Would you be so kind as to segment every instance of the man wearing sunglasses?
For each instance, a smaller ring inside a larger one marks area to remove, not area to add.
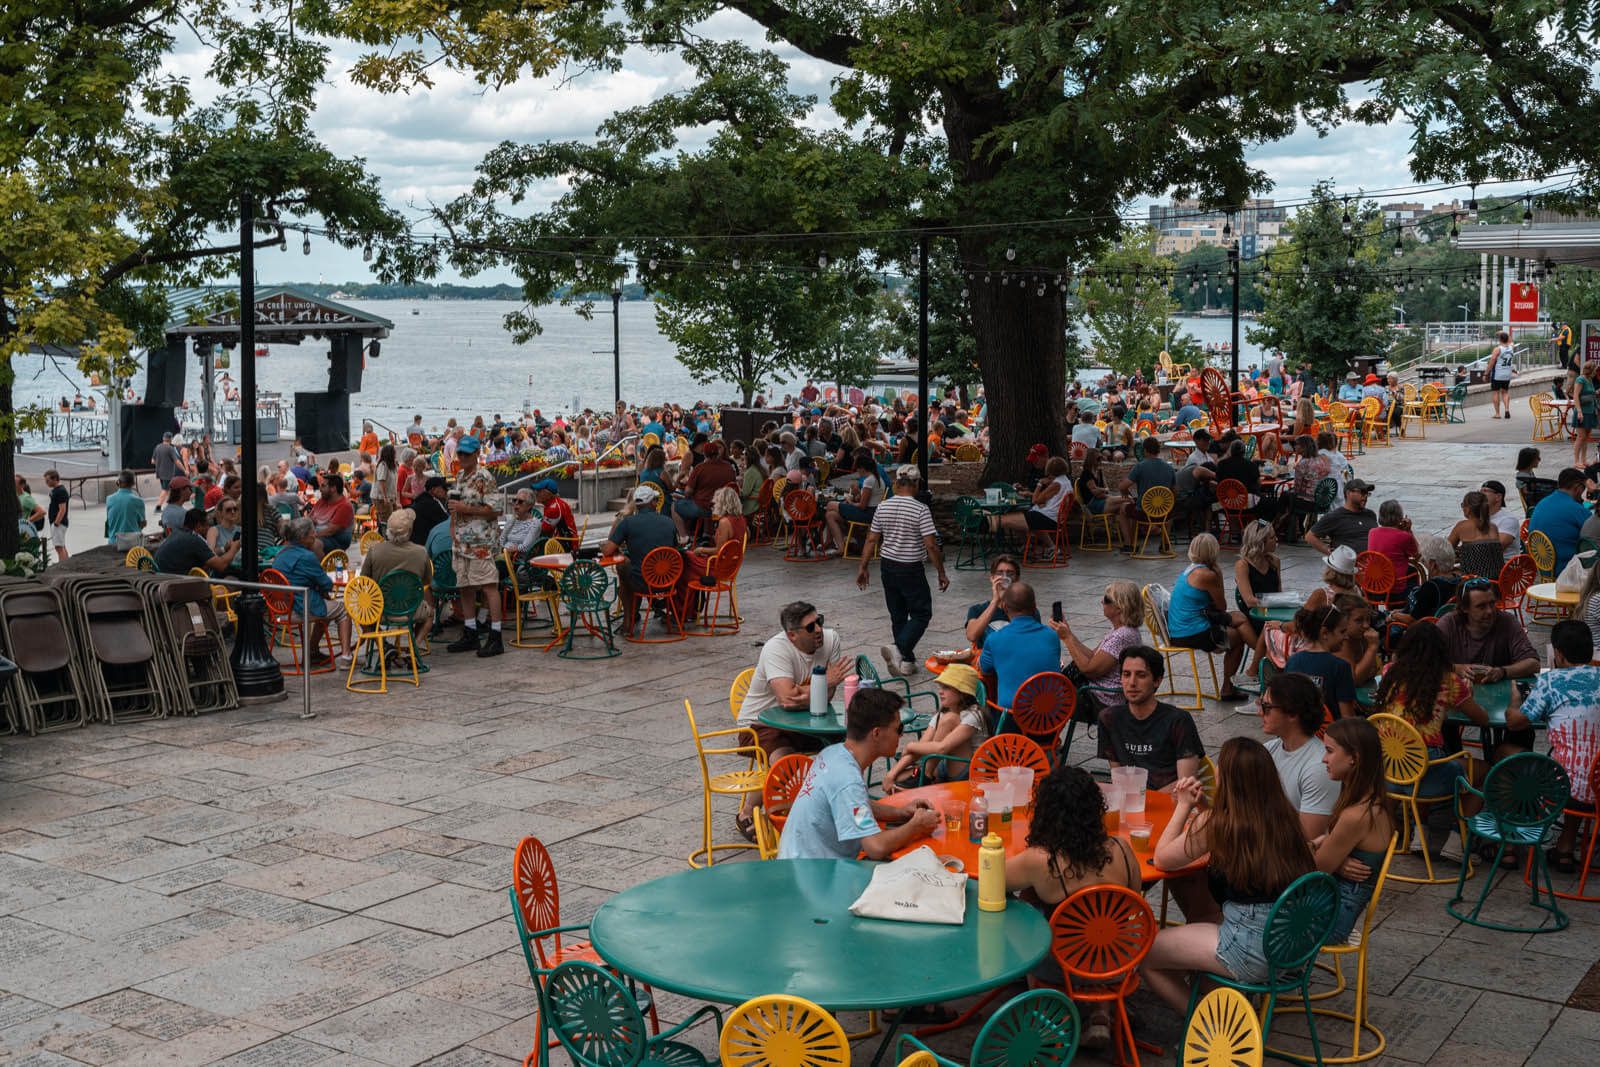
[[[1344,486],[1344,501],[1341,506],[1323,515],[1307,533],[1305,539],[1306,545],[1322,555],[1328,555],[1337,547],[1348,546],[1358,554],[1368,549],[1368,535],[1378,523],[1377,515],[1367,506],[1370,495],[1375,487],[1370,483],[1358,478],[1352,478]]]

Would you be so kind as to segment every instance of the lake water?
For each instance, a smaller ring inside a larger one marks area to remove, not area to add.
[[[443,426],[448,417],[513,415],[529,404],[546,412],[610,408],[613,402],[612,320],[609,307],[597,305],[594,319],[586,321],[569,308],[551,306],[540,310],[544,333],[525,345],[514,345],[502,324],[505,315],[521,305],[510,301],[356,301],[347,303],[395,322],[392,335],[381,342],[381,358],[367,360],[362,391],[351,397],[352,421],[371,418],[400,431],[418,413],[429,426]],[[622,302],[620,316],[622,397],[634,402],[688,402],[699,399],[720,403],[738,397],[731,382],[697,383],[676,359],[673,345],[656,329],[653,303]],[[292,411],[292,393],[326,389],[328,360],[321,342],[273,346],[256,364],[259,389],[281,392]],[[73,366],[26,357],[14,359],[16,403],[50,405],[63,395],[90,391]],[[1232,329],[1228,318],[1184,318],[1173,322],[1203,342],[1226,342]],[[196,362],[191,362],[186,380],[188,400],[198,409],[202,394]],[[1259,359],[1255,347],[1244,342],[1240,359],[1247,364]],[[770,383],[778,394],[799,389],[801,381]],[[227,373],[239,382],[238,353]],[[142,396],[142,378],[133,387]]]

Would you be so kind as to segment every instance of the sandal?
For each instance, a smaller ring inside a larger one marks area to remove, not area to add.
[[[755,830],[753,816],[738,814],[735,818],[735,825],[741,835],[752,844],[757,842]]]
[[[1572,855],[1564,852],[1557,848],[1551,848],[1546,851],[1545,857],[1548,866],[1556,872],[1565,874],[1576,873],[1577,865]]]

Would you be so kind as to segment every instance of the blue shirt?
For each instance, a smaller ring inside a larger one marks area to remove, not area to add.
[[[333,586],[332,580],[324,570],[318,557],[301,545],[296,544],[283,547],[272,560],[272,566],[286,577],[291,585],[308,586],[319,591],[325,596],[332,592]],[[310,615],[316,618],[323,617],[327,612],[322,596],[311,598]],[[294,596],[294,611],[297,615],[305,613],[304,594],[296,592]]]
[[[1553,728],[1568,723],[1588,723],[1600,729],[1600,668],[1583,665],[1541,672],[1536,678],[1521,707],[1522,714],[1532,723],[1543,723]],[[1587,775],[1589,767],[1567,767],[1569,774],[1575,779],[1581,775]]]
[[[442,552],[447,553],[452,552],[452,547],[450,523],[446,521],[437,524],[430,530],[425,541],[425,549],[430,559]]]
[[[1176,419],[1179,427],[1188,427],[1190,423],[1196,420],[1203,420],[1207,418],[1205,412],[1200,408],[1192,403],[1187,403],[1177,411]]]
[[[1576,550],[1582,525],[1590,516],[1590,511],[1564,491],[1556,491],[1551,493],[1538,503],[1530,518],[1530,530],[1544,533],[1549,539],[1555,551],[1555,573],[1559,573]]]
[[[1203,609],[1213,603],[1208,591],[1197,588],[1188,582],[1188,576],[1201,565],[1189,564],[1180,576],[1170,595],[1167,617],[1168,633],[1174,638],[1186,638],[1205,632],[1211,626]]]
[[[141,497],[131,489],[122,488],[115,491],[106,501],[105,533],[108,543],[114,543],[118,534],[142,532],[146,521],[146,511],[145,504]]]
[[[1339,387],[1338,398],[1341,402],[1350,402],[1359,403],[1364,397],[1361,386],[1347,382]]]
[[[662,424],[656,421],[652,421],[644,425],[641,430],[641,437],[648,435],[653,434],[657,437],[658,441],[664,441],[667,436],[667,432]]]
[[[1357,697],[1352,668],[1348,661],[1335,654],[1313,649],[1297,651],[1286,660],[1285,671],[1302,673],[1316,683],[1321,691],[1326,708],[1337,716],[1341,703],[1353,703]]]
[[[980,657],[979,670],[996,676],[996,704],[1007,709],[1011,706],[1022,683],[1034,675],[1043,672],[1059,672],[1061,668],[1061,643],[1055,632],[1031,616],[1014,617],[1006,626],[987,635]]]
[[[860,851],[856,842],[879,833],[880,828],[873,813],[862,769],[843,742],[824,748],[815,758],[798,795],[791,808],[780,839],[778,859],[855,859]]]

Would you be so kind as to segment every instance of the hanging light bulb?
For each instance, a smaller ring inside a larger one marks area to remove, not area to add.
[[[1476,183],[1470,184],[1470,195],[1465,208],[1468,212],[1475,213],[1478,211],[1478,202],[1476,198]]]
[[[1190,294],[1198,293],[1198,284],[1191,278],[1188,288]]]
[[[1310,271],[1310,266],[1308,262],[1303,261],[1300,266],[1300,272],[1303,277],[1309,277]]]
[[[1114,239],[1114,247],[1116,252],[1120,253],[1123,249],[1123,238],[1120,230]]]
[[[1036,289],[1036,296],[1041,297],[1045,295],[1045,285],[1041,282]]]
[[[961,292],[961,300],[966,301],[969,299],[969,290],[965,288]]]
[[[1336,275],[1331,286],[1333,294],[1338,294],[1342,292],[1342,287]]]
[[[1531,209],[1532,197],[1525,197],[1525,209],[1522,216],[1521,225],[1523,229],[1530,229],[1533,223],[1533,215]]]
[[[817,261],[819,269],[826,270],[828,266],[829,259],[826,253],[824,252],[818,255]]]
[[[984,282],[986,285],[992,283],[992,277],[990,273],[986,272],[984,275]]]
[[[1001,284],[1004,286],[1009,285],[1010,277],[1008,273],[1003,273],[1001,277]]]
[[[732,269],[737,272],[741,270],[741,258],[737,255],[733,256],[731,263]]]
[[[1404,252],[1401,236],[1398,233],[1393,248],[1393,255],[1397,258],[1402,257]]]
[[[1009,244],[1005,252],[1005,258],[1009,261],[1015,261],[1017,253],[1014,245]]]
[[[309,237],[309,232],[307,231],[304,236],[302,247],[302,251],[304,255],[309,256],[311,253],[311,243]]]
[[[1353,230],[1353,221],[1349,212],[1349,198],[1345,197],[1343,201],[1343,213],[1341,223],[1342,232],[1347,235],[1351,234]]]
[[[581,256],[575,256],[574,262],[575,266],[575,271],[581,273],[584,267],[584,263]]]
[[[363,261],[370,262],[373,254],[371,241],[369,240],[363,244]]]
[[[1354,268],[1356,264],[1355,247],[1355,242],[1350,242],[1347,250],[1346,265],[1349,268]]]
[[[657,269],[659,261],[656,257],[651,257],[648,263],[649,269],[653,272]]]
[[[1231,211],[1225,215],[1225,223],[1222,234],[1225,239],[1232,236],[1232,227],[1231,222],[1233,217]]]
[[[1448,236],[1450,247],[1457,247],[1459,243],[1460,232],[1458,222],[1459,214],[1452,212],[1452,225]]]
[[[803,296],[809,296],[809,285],[804,283],[803,283],[801,287],[801,292]]]
[[[1461,287],[1464,291],[1470,288],[1470,277],[1464,274],[1461,280]]]
[[[1440,291],[1443,293],[1448,292],[1448,284],[1447,280],[1441,277],[1439,284]]]

